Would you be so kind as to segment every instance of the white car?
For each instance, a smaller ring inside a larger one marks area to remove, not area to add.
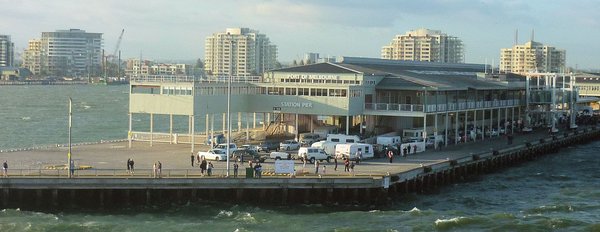
[[[238,149],[236,144],[232,143],[230,143],[229,146],[229,154],[231,154]],[[218,144],[215,149],[220,149],[224,151],[228,150],[227,149],[227,144],[225,143],[221,144]]]
[[[290,151],[291,150],[296,150],[300,148],[300,144],[297,141],[293,140],[286,140],[280,143],[280,150]]]
[[[325,153],[323,149],[318,148],[314,147],[301,147],[298,152],[298,156],[299,158],[303,158],[307,160],[311,163],[313,163],[318,160],[319,161],[325,161],[330,162],[331,157]]]
[[[218,161],[225,160],[227,159],[227,155],[225,150],[221,149],[211,149],[206,152],[198,152],[198,154],[201,158],[203,155],[205,159],[208,160],[213,160]]]
[[[258,152],[258,147],[255,145],[243,145],[239,148],[237,148],[241,150],[242,149],[248,150],[251,151]]]
[[[277,160],[286,160],[292,158],[291,155],[285,152],[271,152],[269,156],[269,158]]]

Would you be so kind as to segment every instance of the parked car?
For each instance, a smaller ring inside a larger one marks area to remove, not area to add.
[[[266,141],[262,143],[258,146],[258,152],[269,152],[273,150],[278,151],[280,146],[279,142],[270,141]]]
[[[240,149],[238,150],[234,151],[232,155],[233,159],[238,161],[239,162],[243,163],[248,161],[252,161],[255,163],[263,163],[267,157],[259,155],[257,151],[246,149]]]
[[[303,133],[299,135],[300,139],[300,144],[303,146],[309,146],[313,143],[318,141],[321,140],[321,139],[319,134],[307,133]]]
[[[330,162],[331,158],[331,156],[327,155],[324,151],[324,150],[319,148],[313,147],[301,147],[298,152],[298,156],[299,158],[303,158],[313,163],[318,160],[319,161],[325,161]]]
[[[198,152],[198,156],[205,156],[203,157],[207,160],[213,160],[218,161],[225,160],[227,159],[227,155],[225,150],[216,148],[215,149],[211,149],[205,152]]]
[[[255,145],[249,145],[245,144],[247,145],[243,145],[237,149],[239,149],[252,150],[250,151],[258,152],[258,147]]]
[[[280,143],[280,149],[283,150],[288,151],[292,150],[296,150],[300,148],[300,144],[297,141],[293,140],[286,140]]]
[[[285,159],[292,159],[292,158],[291,154],[284,152],[271,152],[269,156],[272,159],[278,160]]]
[[[230,143],[229,146],[229,154],[232,154],[236,149],[237,151],[237,145],[233,143]],[[227,144],[225,143],[221,144],[218,144],[216,147],[216,149],[220,149],[224,151],[228,150],[227,149]]]

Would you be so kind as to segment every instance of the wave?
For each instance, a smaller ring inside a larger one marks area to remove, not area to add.
[[[472,217],[468,217],[458,216],[460,217],[456,217],[447,219],[437,219],[434,224],[435,224],[436,229],[441,230],[446,230],[463,227],[469,225],[480,223],[483,219],[481,218]]]
[[[31,117],[25,116],[27,117],[22,117],[21,119],[25,121],[27,121],[31,120]]]
[[[576,211],[574,207],[572,205],[568,204],[563,204],[565,205],[545,205],[530,209],[525,210],[526,213],[530,214],[543,215],[544,213],[563,212],[571,212]]]
[[[84,109],[89,109],[92,107],[88,105],[84,105],[84,107],[83,105]]]

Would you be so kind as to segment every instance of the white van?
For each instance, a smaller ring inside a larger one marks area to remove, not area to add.
[[[317,134],[321,137],[319,138],[326,138],[328,134],[337,133],[338,131],[338,127],[331,125],[327,126],[322,126],[318,127],[313,130],[313,134]]]
[[[422,140],[423,138],[423,129],[404,129],[403,132],[402,137],[406,143],[407,140],[408,141]]]
[[[324,151],[324,150],[319,148],[313,147],[301,147],[298,152],[298,158],[303,158],[313,163],[318,160],[319,161],[325,161],[330,162],[331,156],[327,155]]]
[[[377,141],[376,143],[381,145],[388,146],[396,145],[401,143],[401,137],[399,136],[386,135],[384,136],[379,136],[377,137]]]
[[[311,147],[319,148],[323,150],[324,150],[324,152],[330,156],[334,156],[335,154],[335,148],[338,143],[331,142],[325,141],[321,141],[311,144]]]
[[[320,140],[321,138],[319,134],[309,133],[303,133],[299,135],[299,141],[301,145],[306,146],[304,145],[309,145]]]
[[[336,158],[340,158],[347,157],[351,159],[351,160],[355,160],[357,159],[356,155],[359,150],[362,154],[362,159],[373,158],[374,156],[374,152],[373,147],[371,144],[359,143],[353,143],[351,144],[339,144],[337,145],[335,150]]]
[[[336,134],[328,134],[327,136],[327,140],[328,142],[343,143],[357,143],[361,140],[360,139],[358,136],[354,135]]]

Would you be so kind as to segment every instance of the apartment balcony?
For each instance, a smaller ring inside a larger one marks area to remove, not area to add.
[[[452,111],[482,110],[520,106],[521,101],[517,99],[512,99],[510,100],[482,101],[476,101],[442,104],[429,104],[425,105],[417,104],[405,104],[383,103],[365,103],[364,113],[368,115],[412,116],[422,116],[427,113],[440,113]]]

